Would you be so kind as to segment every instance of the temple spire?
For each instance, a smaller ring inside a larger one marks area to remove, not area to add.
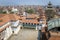
[[[48,6],[48,8],[52,8],[52,4],[51,1],[49,1]]]
[[[49,1],[48,5],[52,5],[51,1]]]

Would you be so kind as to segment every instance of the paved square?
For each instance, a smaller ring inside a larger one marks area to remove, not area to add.
[[[19,31],[18,35],[11,36],[8,40],[37,40],[38,31],[37,31],[34,29],[23,29]]]

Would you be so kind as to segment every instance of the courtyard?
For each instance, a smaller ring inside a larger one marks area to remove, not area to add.
[[[13,35],[7,40],[37,40],[38,31],[37,31],[34,29],[21,29],[17,35]]]

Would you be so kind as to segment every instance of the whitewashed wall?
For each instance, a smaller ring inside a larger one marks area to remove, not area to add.
[[[5,35],[5,31],[2,31],[0,34],[0,40],[4,39]]]
[[[17,21],[13,23],[11,22],[13,25],[11,26],[13,31],[15,32],[12,34],[18,34],[19,31],[21,26],[22,26],[19,22],[19,20],[17,20]]]
[[[5,34],[1,36],[4,36],[4,40],[7,40],[12,34],[12,30],[10,26],[5,29],[3,34]],[[2,26],[0,27],[3,28],[6,26],[10,25],[10,22],[8,22]]]
[[[10,26],[8,27],[7,27],[5,31],[5,35],[4,40],[7,40],[12,34],[12,30]]]
[[[20,25],[14,28],[11,29],[15,32],[12,34],[18,34],[18,32],[19,32],[22,25]]]

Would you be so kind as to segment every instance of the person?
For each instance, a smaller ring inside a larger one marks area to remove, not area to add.
[[[39,30],[38,33],[38,40],[41,40],[42,39],[41,30]]]
[[[46,33],[44,32],[42,32],[42,40],[48,40],[46,36]]]
[[[47,27],[44,27],[42,30],[41,35],[42,33],[42,40],[47,40],[51,37],[50,33],[47,29]]]
[[[47,27],[45,27],[45,31],[47,35],[46,34],[47,38],[48,40],[51,36],[50,32],[49,32]]]
[[[47,36],[46,34],[47,38],[48,40],[51,36],[51,35],[49,31],[46,32]]]
[[[46,33],[48,29],[46,26],[45,29]]]

